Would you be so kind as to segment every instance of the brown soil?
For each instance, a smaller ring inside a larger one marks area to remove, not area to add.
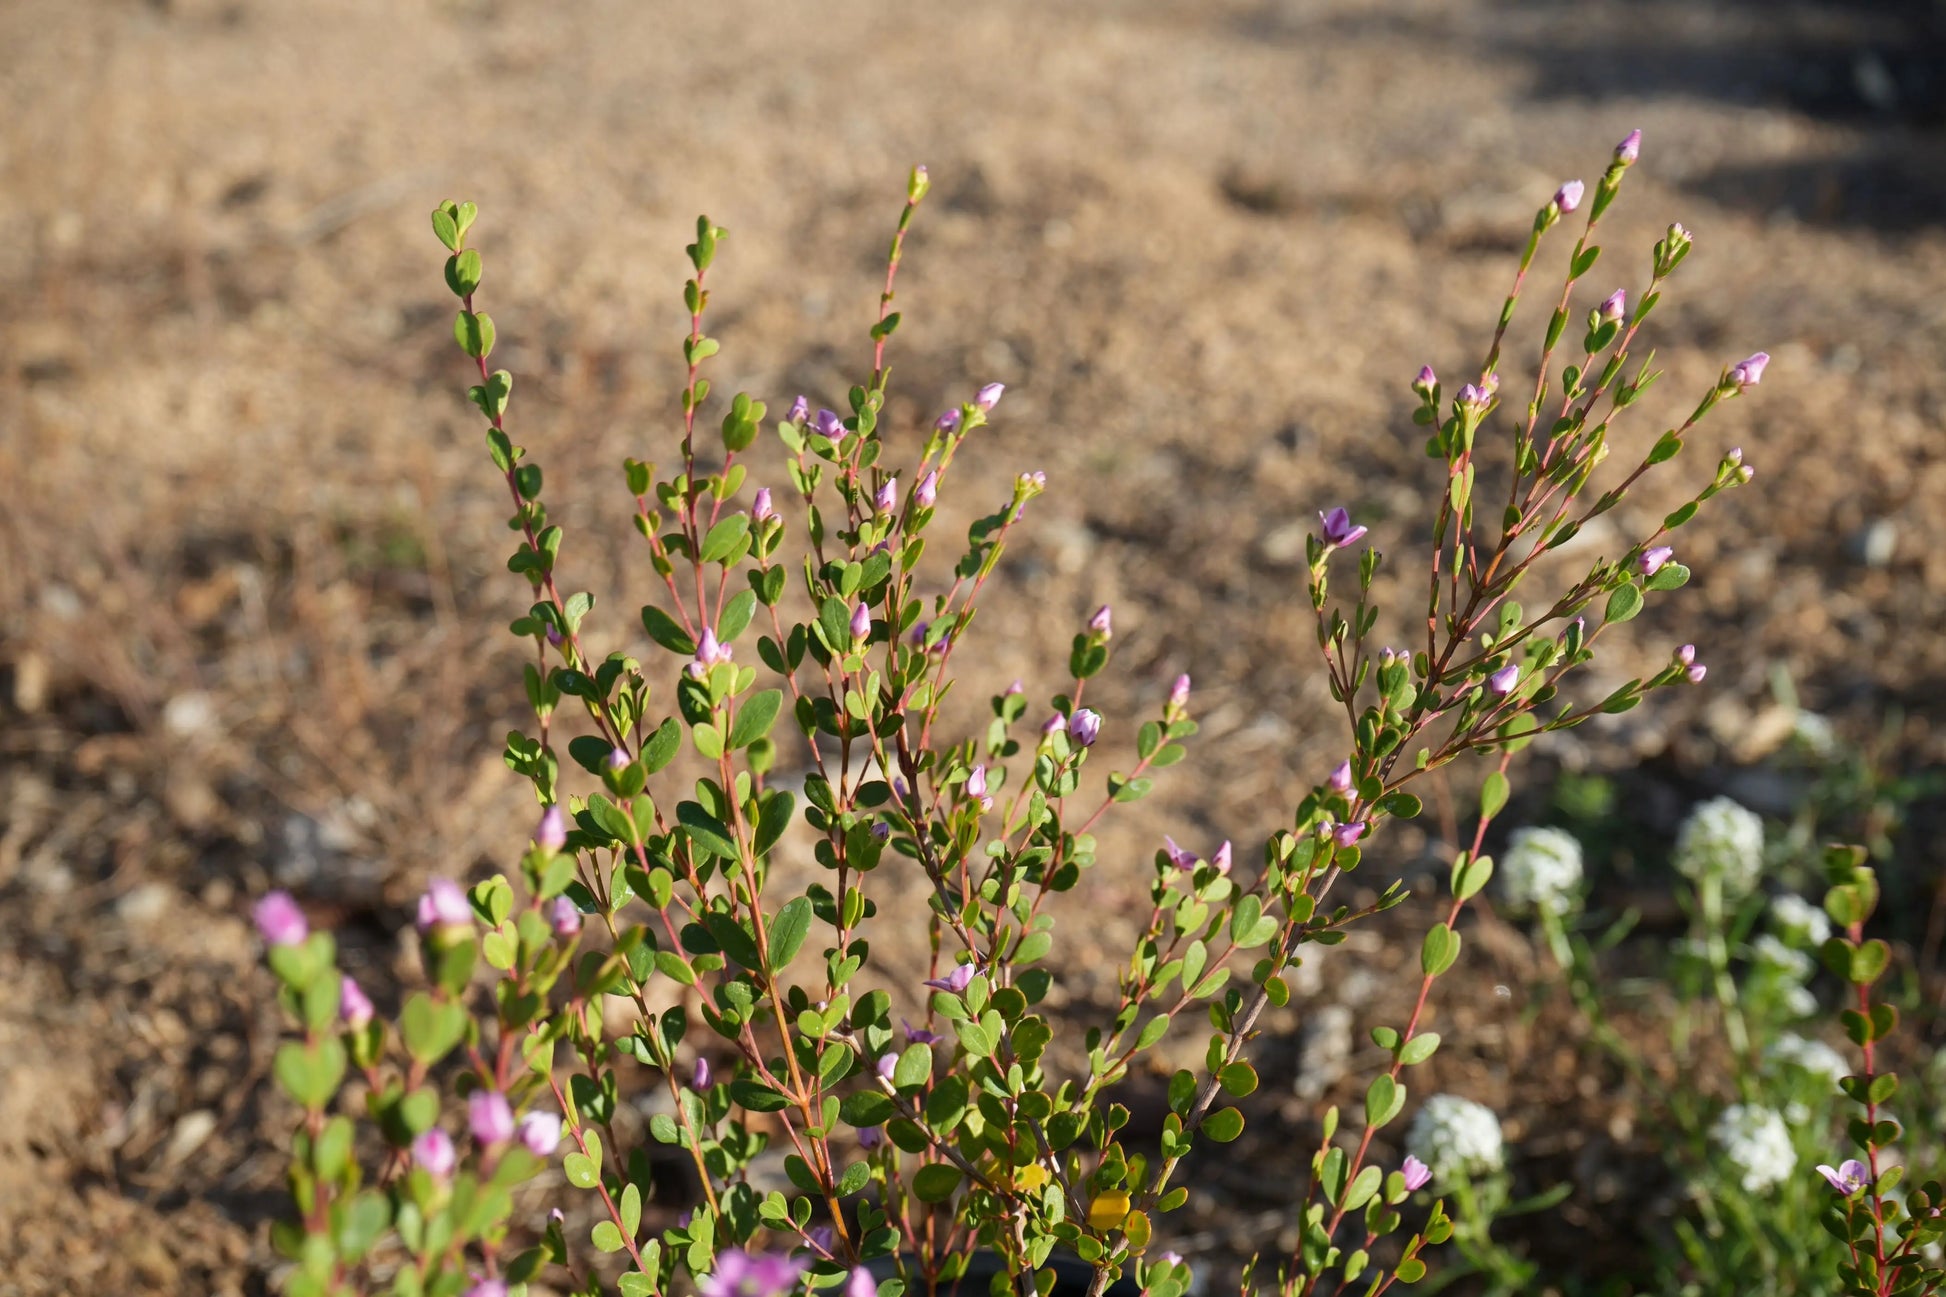
[[[499,492],[466,411],[426,212],[444,196],[474,199],[518,433],[546,467],[575,583],[603,593],[605,646],[624,643],[651,580],[626,523],[619,459],[672,455],[682,246],[700,209],[733,231],[715,279],[720,388],[833,402],[860,372],[881,254],[907,165],[925,160],[935,181],[902,270],[893,425],[909,428],[990,378],[1010,387],[952,517],[983,513],[1023,468],[1051,479],[983,625],[989,648],[967,685],[1057,688],[1066,637],[1098,600],[1116,602],[1118,662],[1101,692],[1111,716],[1154,700],[1177,669],[1194,670],[1205,731],[1190,762],[1107,838],[1109,858],[1139,859],[1165,828],[1190,842],[1259,841],[1344,746],[1313,661],[1297,563],[1312,511],[1345,502],[1404,555],[1437,488],[1407,418],[1411,372],[1476,364],[1530,211],[1564,177],[1594,175],[1628,127],[1647,133],[1589,293],[1643,282],[1649,243],[1675,218],[1699,238],[1652,330],[1667,374],[1631,435],[1643,445],[1728,363],[1762,346],[1776,357],[1759,393],[1714,418],[1675,475],[1692,482],[1739,443],[1761,475],[1682,537],[1697,582],[1644,615],[1612,671],[1651,665],[1691,638],[1712,667],[1708,686],[1555,746],[1552,759],[1607,769],[1651,762],[1662,830],[1692,787],[1763,755],[1775,673],[1858,736],[1897,713],[1896,761],[1936,761],[1946,668],[1946,377],[1942,31],[1928,6],[1242,0],[538,6],[482,0],[20,0],[1,8],[0,292],[0,986],[0,1294],[264,1291],[288,1114],[261,1083],[279,1024],[244,916],[247,898],[281,884],[345,937],[348,967],[376,987],[397,985],[404,906],[427,875],[504,865],[530,807],[497,757],[518,700]],[[1487,921],[1441,1028],[1468,1040],[1425,1079],[1499,1105],[1533,1179],[1586,1176],[1564,1218],[1596,1242],[1555,1255],[1595,1266],[1638,1245],[1612,1203],[1654,1197],[1652,1146],[1547,1019],[1523,1020],[1534,957],[1521,933]],[[1275,1240],[1289,1220],[1261,1186],[1303,1175],[1286,1139],[1316,1108],[1292,1096],[1300,1011],[1274,1025],[1251,1185],[1225,1181],[1189,1242],[1220,1254]],[[1405,992],[1376,940],[1332,952],[1312,998],[1390,1017]],[[1084,968],[1112,955],[1122,866],[1098,875]],[[1680,494],[1670,485],[1616,510],[1622,531],[1657,518]],[[1401,832],[1375,870],[1422,860],[1429,835]]]

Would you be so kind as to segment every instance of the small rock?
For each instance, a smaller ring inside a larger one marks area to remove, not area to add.
[[[163,708],[162,719],[165,728],[173,735],[180,738],[188,738],[208,729],[215,719],[215,705],[209,694],[198,691],[192,691],[172,697]]]
[[[1315,1008],[1307,1018],[1300,1036],[1300,1062],[1293,1089],[1300,1098],[1313,1103],[1345,1075],[1352,1050],[1353,1012],[1348,1006],[1333,1004]]]
[[[1882,518],[1872,522],[1854,538],[1853,547],[1859,561],[1868,567],[1879,568],[1887,566],[1892,560],[1896,552],[1898,537],[1896,524],[1889,519]]]
[[[149,925],[162,918],[171,908],[173,896],[172,889],[161,882],[150,882],[138,886],[119,897],[115,907],[117,916],[124,922],[133,925]]]
[[[174,1166],[185,1160],[206,1142],[218,1125],[217,1113],[207,1109],[199,1109],[187,1113],[177,1120],[162,1156],[163,1166]]]

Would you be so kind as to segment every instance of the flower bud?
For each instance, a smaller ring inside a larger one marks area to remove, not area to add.
[[[558,1147],[562,1132],[562,1120],[560,1116],[551,1112],[533,1111],[521,1116],[517,1129],[518,1139],[528,1151],[539,1157],[551,1157]]]
[[[566,816],[561,806],[557,803],[549,806],[544,810],[533,836],[535,845],[549,852],[558,852],[566,843],[568,828]]]
[[[914,497],[915,504],[921,508],[932,508],[936,502],[938,470],[930,470],[923,477],[915,490]]]
[[[753,520],[760,525],[766,522],[775,515],[771,488],[763,487],[756,492],[753,504]]]
[[[987,792],[987,776],[984,764],[976,764],[971,770],[965,783],[965,787],[968,795],[977,798],[984,797]]]
[[[874,496],[874,508],[878,514],[889,514],[895,510],[897,499],[897,479],[895,475],[880,485]]]
[[[572,937],[579,934],[583,926],[583,917],[578,906],[566,895],[555,897],[548,910],[550,926],[555,934],[564,937]]]
[[[882,1078],[889,1081],[894,1077],[899,1055],[888,1052],[879,1058],[876,1065],[877,1074]]]
[[[706,627],[698,640],[695,658],[684,670],[693,678],[704,678],[711,667],[733,660],[732,646],[720,643],[712,630]]]
[[[1003,697],[1012,697],[1020,695],[1024,693],[1024,684],[1022,680],[1015,678],[1003,693]]]
[[[1168,699],[1168,705],[1171,710],[1180,710],[1186,705],[1191,689],[1191,677],[1186,673],[1178,675],[1172,685]]]
[[[1097,609],[1088,622],[1087,627],[1090,633],[1105,639],[1112,637],[1112,613],[1110,605],[1104,604]]]
[[[1401,1168],[1404,1187],[1409,1191],[1416,1191],[1426,1185],[1431,1177],[1430,1168],[1418,1158],[1409,1154],[1405,1158]]]
[[[1165,855],[1176,868],[1184,870],[1193,870],[1200,861],[1198,857],[1177,844],[1172,837],[1165,835]]]
[[[1463,384],[1456,396],[1456,403],[1463,411],[1475,413],[1486,408],[1490,404],[1491,394],[1484,389],[1471,383]]]
[[[373,1004],[356,981],[347,975],[341,975],[340,1017],[351,1030],[361,1030],[373,1019],[375,1011]]]
[[[843,1297],[876,1297],[879,1291],[876,1279],[868,1268],[860,1266],[851,1270],[845,1281]]]
[[[1688,666],[1696,660],[1696,650],[1694,644],[1685,644],[1678,648],[1674,655],[1674,660],[1677,665]]]
[[[821,407],[817,414],[815,424],[816,430],[822,435],[832,440],[837,440],[845,434],[842,420],[835,412]]]
[[[1358,842],[1366,830],[1366,823],[1360,819],[1336,825],[1332,831],[1332,837],[1336,845],[1341,848],[1352,846]]]
[[[1642,133],[1638,128],[1630,132],[1616,147],[1614,154],[1614,161],[1624,166],[1631,165],[1639,156],[1642,137]]]
[[[1045,736],[1059,732],[1067,728],[1067,719],[1061,714],[1057,712],[1049,716],[1040,726],[1040,732]]]
[[[504,1094],[493,1090],[477,1090],[468,1098],[468,1119],[469,1129],[475,1141],[484,1147],[493,1147],[514,1138],[515,1122],[511,1108]]]
[[[879,820],[872,823],[869,832],[874,840],[881,843],[888,841],[892,831],[892,826],[887,821]]]
[[[1691,683],[1700,684],[1707,675],[1707,667],[1701,663],[1692,663],[1685,669],[1685,675]]]
[[[879,1147],[884,1143],[885,1137],[881,1126],[873,1126],[857,1128],[858,1142],[861,1150],[870,1151]]]
[[[436,1180],[444,1180],[451,1176],[457,1164],[457,1152],[451,1137],[440,1127],[432,1127],[415,1138],[411,1145],[412,1161]]]
[[[1771,358],[1764,352],[1757,352],[1734,365],[1729,372],[1729,380],[1739,392],[1760,382],[1765,369]]]
[[[288,892],[277,890],[267,894],[253,907],[253,918],[259,934],[267,946],[296,946],[304,943],[309,936],[308,924],[302,911]]]
[[[934,424],[934,429],[941,433],[950,434],[958,429],[962,421],[962,413],[957,407],[945,411],[939,415]]]
[[[1514,692],[1520,678],[1520,667],[1514,663],[1510,663],[1487,676],[1488,689],[1497,696],[1504,697]]]
[[[428,889],[419,899],[415,925],[424,933],[440,928],[472,927],[473,919],[472,907],[463,889],[451,880],[443,878],[434,878],[428,885]]]
[[[927,168],[924,164],[914,166],[908,179],[908,204],[916,204],[929,192],[930,182]]]
[[[1335,548],[1355,543],[1367,533],[1367,527],[1352,525],[1348,511],[1341,506],[1319,514],[1323,539],[1328,546]]]
[[[800,394],[795,398],[788,411],[787,420],[792,423],[801,426],[806,422],[809,412],[808,401],[806,397]]]
[[[1673,548],[1666,546],[1657,546],[1644,551],[1638,558],[1636,564],[1637,569],[1643,576],[1652,576],[1673,558]]]
[[[868,605],[862,602],[854,610],[851,617],[849,627],[852,638],[856,641],[861,641],[867,638],[871,632],[872,622],[871,613]]]
[[[693,1071],[691,1084],[692,1088],[698,1091],[710,1089],[712,1077],[711,1066],[707,1057],[699,1055],[696,1060]]]
[[[1626,289],[1618,289],[1601,303],[1597,313],[1603,321],[1620,321],[1626,313]]]
[[[975,406],[983,412],[990,412],[1002,397],[1006,385],[996,382],[983,385],[977,392],[974,399]]]
[[[1232,867],[1232,841],[1225,839],[1210,859],[1210,863],[1220,875],[1227,875]]]
[[[1091,709],[1083,708],[1074,712],[1070,721],[1070,729],[1072,736],[1078,745],[1084,748],[1091,747],[1097,741],[1102,723],[1102,716]]]
[[[492,1278],[481,1278],[465,1292],[464,1297],[507,1297],[508,1287],[504,1281]]]
[[[1570,180],[1562,185],[1556,192],[1552,201],[1562,215],[1570,214],[1578,208],[1586,188],[1580,180]]]
[[[1349,793],[1353,784],[1353,775],[1350,761],[1346,760],[1333,770],[1327,781],[1327,785],[1331,791],[1340,794]]]
[[[1413,391],[1423,396],[1429,396],[1437,384],[1437,377],[1431,366],[1427,365],[1421,367],[1411,385]]]

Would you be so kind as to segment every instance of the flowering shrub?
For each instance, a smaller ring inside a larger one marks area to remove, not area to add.
[[[567,584],[563,529],[544,506],[544,477],[510,429],[513,374],[490,368],[497,326],[476,300],[485,275],[470,203],[433,212],[490,459],[507,487],[515,547],[507,563],[533,596],[510,630],[532,651],[524,682],[533,722],[507,736],[505,761],[535,789],[538,823],[516,867],[470,884],[434,881],[416,916],[427,984],[382,1018],[288,898],[266,898],[258,915],[284,1005],[302,1032],[276,1056],[278,1082],[303,1113],[292,1150],[297,1217],[276,1229],[293,1293],[502,1294],[529,1282],[638,1297],[688,1280],[710,1294],[934,1291],[997,1256],[995,1290],[1048,1290],[1061,1257],[1081,1266],[1098,1293],[1119,1275],[1162,1297],[1186,1291],[1190,1267],[1153,1244],[1192,1189],[1176,1181],[1188,1153],[1236,1139],[1258,1078],[1248,1054],[1264,1009],[1288,1001],[1287,975],[1305,952],[1408,897],[1398,881],[1357,909],[1332,896],[1387,821],[1420,814],[1414,781],[1471,753],[1490,758],[1475,828],[1422,945],[1416,1008],[1370,1034],[1388,1058],[1351,1123],[1332,1107],[1295,1204],[1302,1243],[1274,1265],[1282,1293],[1416,1282],[1455,1227],[1442,1202],[1414,1200],[1429,1179],[1498,1161],[1498,1123],[1462,1099],[1434,1098],[1419,1111],[1403,1166],[1379,1166],[1374,1140],[1407,1109],[1406,1074],[1440,1047],[1423,1017],[1434,983],[1461,959],[1460,915],[1494,872],[1481,844],[1509,795],[1508,764],[1525,744],[1705,676],[1692,648],[1599,697],[1578,696],[1571,678],[1613,629],[1689,579],[1670,539],[1708,500],[1752,476],[1733,450],[1682,505],[1621,552],[1583,561],[1563,549],[1649,472],[1679,455],[1700,419],[1761,381],[1765,354],[1728,366],[1620,478],[1596,485],[1629,413],[1658,377],[1636,340],[1693,243],[1679,224],[1655,245],[1644,287],[1608,293],[1571,338],[1573,293],[1601,256],[1594,236],[1640,147],[1632,133],[1593,188],[1568,182],[1538,209],[1486,352],[1455,390],[1421,369],[1414,417],[1447,481],[1422,552],[1424,642],[1378,648],[1374,580],[1386,558],[1345,507],[1325,509],[1308,548],[1308,599],[1349,750],[1260,851],[1195,853],[1166,841],[1146,874],[1150,916],[1119,972],[1113,1011],[1079,1025],[1049,1011],[1068,896],[1096,863],[1096,827],[1183,758],[1196,729],[1186,675],[1150,715],[1107,717],[1081,700],[1110,659],[1114,619],[1105,606],[1074,633],[1061,691],[1042,699],[1018,685],[990,698],[985,728],[953,734],[942,719],[985,587],[1046,479],[1026,471],[956,545],[934,526],[956,459],[1003,404],[995,381],[917,431],[885,423],[897,268],[929,181],[915,170],[892,239],[867,373],[832,409],[800,396],[780,413],[747,392],[712,401],[709,279],[726,233],[704,217],[690,246],[681,435],[664,460],[623,466],[646,558],[667,596],[641,609],[642,655],[587,650],[596,598]],[[1503,346],[1544,239],[1581,214],[1527,392],[1503,397]],[[1158,1145],[1131,1147],[1114,1087],[1171,1033],[1205,1032],[1202,1066],[1174,1072]],[[673,1227],[644,1231],[652,1160],[615,1122],[622,1105],[653,1091],[647,1137],[692,1170],[700,1205]],[[931,966],[921,984],[886,974],[870,944],[881,898],[916,887],[929,897]],[[518,1188],[553,1161],[596,1215],[586,1239],[515,1216]],[[816,882],[784,885],[795,825],[807,832]],[[1079,1035],[1078,1067],[1057,1067],[1048,1049],[1058,1029]],[[801,796],[776,773],[784,757],[807,764]],[[1525,873],[1537,901],[1561,881],[1537,866]],[[767,428],[782,455],[753,454]]]

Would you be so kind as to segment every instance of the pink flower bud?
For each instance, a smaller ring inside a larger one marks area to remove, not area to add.
[[[468,1099],[468,1127],[476,1142],[485,1147],[497,1146],[513,1138],[515,1131],[515,1119],[505,1094],[492,1090],[477,1090]]]
[[[1586,188],[1580,180],[1571,180],[1563,184],[1557,191],[1552,201],[1562,215],[1571,213],[1579,206]]]
[[[1639,156],[1642,137],[1642,133],[1638,128],[1630,132],[1616,147],[1613,160],[1625,166],[1632,164]]]
[[[1102,724],[1102,716],[1091,709],[1083,708],[1074,712],[1070,720],[1070,732],[1076,743],[1083,748],[1092,747],[1098,738]]]
[[[698,1091],[706,1090],[710,1088],[712,1076],[711,1066],[706,1056],[698,1055],[693,1071],[691,1084],[692,1088]]]
[[[501,1280],[489,1278],[481,1278],[465,1292],[464,1297],[507,1297],[509,1287]]]
[[[985,412],[990,412],[1002,397],[1006,385],[996,382],[983,385],[977,392],[974,401],[975,406]]]
[[[457,1164],[457,1153],[451,1137],[441,1128],[433,1127],[417,1136],[411,1144],[411,1155],[415,1164],[424,1170],[436,1180],[443,1180],[451,1176]]]
[[[341,975],[340,1016],[347,1026],[354,1030],[362,1030],[372,1019],[375,1012],[373,1004],[356,981],[347,975]]]
[[[1673,558],[1673,548],[1666,546],[1657,546],[1644,551],[1638,558],[1636,564],[1637,570],[1645,576],[1652,576]]]
[[[554,933],[563,937],[573,937],[581,932],[584,920],[578,906],[566,895],[556,897],[551,903],[548,912],[551,927]]]
[[[886,514],[895,511],[897,499],[897,479],[894,475],[879,486],[874,497],[874,508],[877,513]]]
[[[1770,360],[1769,354],[1758,351],[1732,367],[1729,373],[1729,378],[1739,392],[1748,387],[1759,383]]]
[[[1211,858],[1210,863],[1220,875],[1227,875],[1232,867],[1232,843],[1226,839],[1222,843]]]
[[[800,394],[794,400],[789,408],[787,416],[787,421],[801,426],[807,419],[809,411],[808,400],[804,395]]]
[[[870,1270],[861,1266],[851,1270],[845,1282],[843,1297],[877,1297],[878,1285]]]
[[[876,1149],[884,1143],[885,1137],[881,1126],[860,1127],[857,1132],[859,1145],[862,1150],[868,1151]]]
[[[1423,365],[1412,382],[1412,390],[1423,395],[1429,394],[1437,385],[1437,379],[1435,371],[1428,365]]]
[[[815,424],[816,431],[830,440],[839,440],[845,433],[842,420],[834,411],[822,408],[817,413]]]
[[[557,1149],[562,1133],[562,1118],[557,1114],[540,1111],[532,1111],[522,1116],[518,1122],[517,1134],[519,1141],[529,1152],[541,1157],[550,1157]]]
[[[1497,696],[1504,697],[1512,693],[1518,684],[1520,677],[1520,669],[1518,664],[1510,663],[1487,676],[1488,689]]]
[[[1416,1157],[1408,1154],[1401,1167],[1401,1171],[1405,1188],[1409,1191],[1415,1191],[1423,1187],[1430,1181],[1431,1176],[1430,1167]]]
[[[775,516],[772,494],[770,488],[764,487],[756,492],[753,503],[753,518],[760,525]]]
[[[1600,318],[1606,321],[1620,321],[1626,313],[1626,290],[1618,289],[1602,302],[1599,308]]]
[[[1165,835],[1165,855],[1176,868],[1184,870],[1193,870],[1200,862],[1200,858],[1180,846],[1172,837]]]
[[[934,422],[934,427],[938,432],[949,434],[957,430],[962,422],[962,413],[958,408],[945,410]]]
[[[1685,675],[1691,683],[1700,684],[1707,675],[1707,667],[1701,663],[1692,663],[1685,669]]]
[[[533,836],[535,845],[549,852],[558,852],[565,845],[568,832],[568,822],[563,808],[557,803],[549,806],[544,810]]]
[[[1104,604],[1097,609],[1088,622],[1088,629],[1092,634],[1105,638],[1112,636],[1112,611],[1110,605]]]
[[[871,612],[867,604],[861,602],[854,610],[850,619],[849,627],[852,638],[856,641],[865,639],[870,635],[872,624]]]
[[[1171,709],[1180,709],[1186,705],[1191,689],[1192,681],[1188,673],[1178,675],[1171,687],[1168,702]]]
[[[930,470],[923,477],[915,490],[914,497],[915,504],[921,508],[931,508],[936,503],[938,470]]]
[[[876,1065],[877,1074],[884,1080],[892,1080],[898,1061],[898,1055],[888,1052],[879,1058]]]
[[[428,885],[427,891],[419,899],[415,924],[422,933],[438,928],[472,927],[473,919],[472,907],[463,889],[451,880],[443,878],[434,878]]]
[[[296,946],[304,943],[309,935],[308,924],[302,911],[288,892],[277,890],[267,894],[253,907],[253,918],[259,934],[267,946]]]
[[[1327,785],[1331,791],[1341,794],[1347,793],[1352,789],[1353,777],[1350,761],[1346,760],[1333,770],[1327,781]]]
[[[1332,831],[1333,840],[1338,847],[1350,847],[1359,841],[1365,833],[1366,823],[1360,819],[1336,825]]]

